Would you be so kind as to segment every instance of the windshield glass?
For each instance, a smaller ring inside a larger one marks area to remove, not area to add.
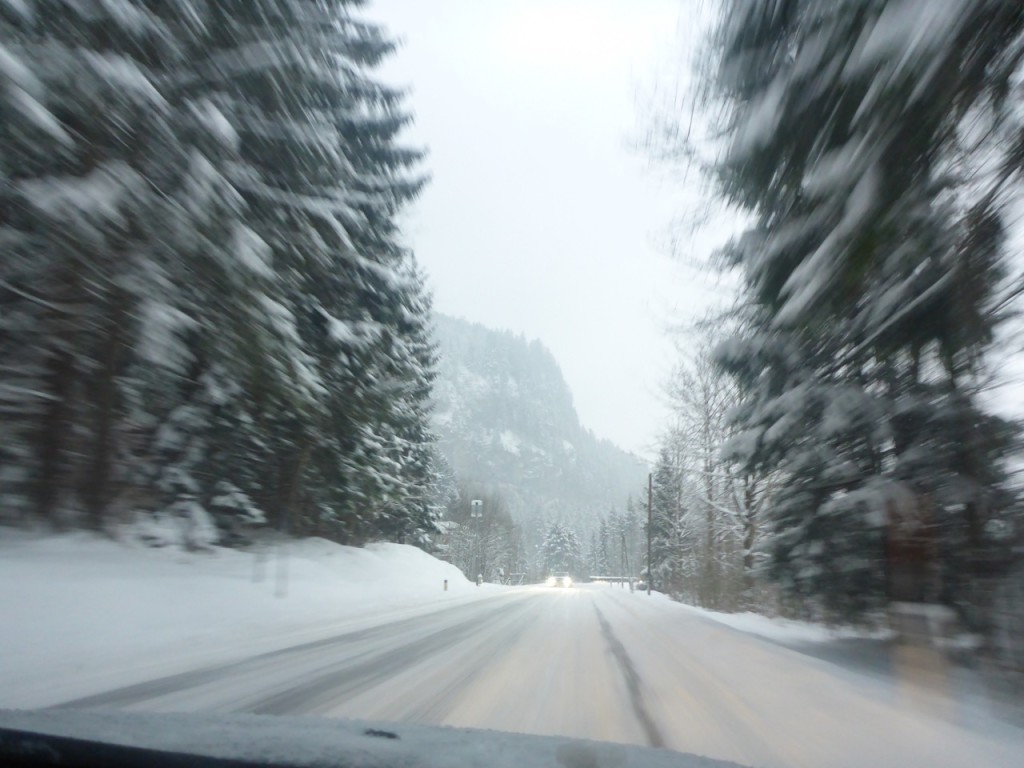
[[[0,710],[100,709],[156,715],[271,715],[367,721],[383,732],[405,725],[452,726],[644,746],[758,766],[1018,766],[1024,748],[1024,534],[1021,478],[1024,108],[1024,5],[1005,1],[729,0],[0,0]]]

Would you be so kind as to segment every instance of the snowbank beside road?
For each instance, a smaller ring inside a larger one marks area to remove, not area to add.
[[[458,569],[415,548],[396,544],[375,544],[362,549],[341,546],[321,539],[294,541],[256,553],[219,548],[195,554],[78,534],[45,537],[0,527],[0,708],[45,706],[101,690],[313,640],[373,623],[485,597],[501,587],[472,585]]]
[[[830,626],[820,623],[808,622],[767,616],[753,612],[730,613],[714,611],[674,600],[664,593],[654,592],[648,597],[642,589],[636,592],[645,600],[658,601],[677,606],[679,610],[686,611],[739,631],[783,644],[833,641],[843,639],[890,639],[893,633],[888,629],[870,629],[846,625]]]
[[[817,642],[841,639],[860,638],[882,639],[892,637],[891,631],[886,629],[873,630],[847,626],[838,626],[832,627],[822,624],[768,617],[761,614],[751,612],[735,613],[716,612],[681,603],[687,610],[737,630],[782,643],[793,642]]]

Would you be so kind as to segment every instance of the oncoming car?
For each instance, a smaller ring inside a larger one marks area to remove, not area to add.
[[[572,587],[572,579],[568,573],[563,572],[561,573],[555,573],[548,578],[546,582],[547,586],[552,587]]]

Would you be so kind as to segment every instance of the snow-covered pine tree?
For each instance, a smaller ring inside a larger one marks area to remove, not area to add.
[[[559,522],[554,522],[548,528],[541,549],[543,567],[548,573],[564,571],[579,575],[583,564],[582,549],[577,535],[571,528]]]
[[[435,444],[432,448],[432,455],[430,459],[431,474],[428,491],[428,500],[431,507],[439,511],[442,517],[445,511],[459,500],[461,492],[454,472],[445,456]]]
[[[613,561],[611,556],[612,548],[610,537],[608,518],[602,516],[600,520],[597,532],[597,550],[595,559],[598,570],[596,572],[597,575],[613,575],[617,572],[613,565]]]
[[[19,518],[34,510],[47,517],[53,517],[57,500],[40,487],[39,476],[42,457],[36,447],[43,417],[50,411],[47,395],[40,390],[48,363],[44,348],[51,335],[38,322],[45,314],[47,298],[29,290],[33,277],[44,264],[44,255],[31,242],[31,233],[18,229],[12,220],[20,196],[16,188],[19,179],[31,172],[34,146],[26,137],[40,135],[45,142],[66,144],[71,140],[45,105],[47,94],[43,82],[32,72],[29,54],[34,7],[18,3],[0,2],[0,138],[6,149],[0,156],[0,247],[5,255],[0,261],[0,419],[4,421],[6,435],[0,447],[0,515]]]
[[[651,562],[647,564],[645,571],[648,578],[653,578],[652,587],[666,593],[678,593],[680,586],[677,562],[682,553],[677,533],[683,511],[680,496],[680,478],[668,449],[663,447],[654,468],[652,482],[650,526],[651,550]],[[647,522],[645,517],[643,528],[647,535]],[[646,550],[642,562],[647,563]]]
[[[0,5],[0,141],[0,230],[6,255],[0,267],[0,402],[11,437],[0,454],[0,487],[5,509],[33,509],[45,518],[78,497],[97,526],[117,495],[134,507],[253,522],[269,513],[276,525],[312,523],[338,538],[384,535],[377,516],[395,506],[391,529],[419,533],[430,528],[430,514],[422,503],[429,470],[426,401],[434,358],[425,331],[429,308],[421,277],[397,242],[394,216],[423,183],[410,172],[421,153],[398,146],[397,135],[408,119],[401,107],[402,93],[374,82],[371,70],[392,48],[379,29],[351,17],[354,1],[260,0],[204,4],[134,0],[88,3],[28,0]]]
[[[400,111],[401,93],[375,84],[368,73],[392,47],[377,28],[351,18],[353,3],[304,0],[255,0],[204,5],[193,20],[202,33],[187,51],[191,69],[173,82],[202,126],[219,126],[231,145],[207,158],[208,179],[230,185],[232,244],[225,267],[242,279],[213,279],[209,287],[229,286],[227,305],[238,334],[224,348],[212,333],[195,341],[212,347],[189,379],[194,381],[218,364],[240,388],[240,398],[218,411],[233,421],[257,422],[258,439],[218,450],[230,466],[205,478],[204,495],[209,499],[222,481],[240,486],[271,514],[277,527],[305,525],[339,538],[365,538],[382,534],[375,520],[388,503],[404,493],[401,476],[412,450],[397,437],[410,406],[408,381],[422,375],[417,361],[405,353],[406,335],[421,312],[419,286],[401,277],[407,257],[395,241],[394,216],[421,184],[406,173],[420,155],[397,146],[395,137],[408,118]],[[224,330],[225,322],[214,322],[206,328]],[[246,487],[240,478],[260,479]]]
[[[3,459],[4,495],[28,501],[39,516],[53,521],[65,507],[85,508],[89,525],[99,527],[116,492],[124,399],[118,383],[137,340],[139,314],[145,299],[160,300],[166,290],[154,252],[167,205],[162,182],[172,175],[177,153],[173,109],[158,87],[169,37],[160,19],[139,2],[67,3],[54,0],[29,0],[0,7],[0,56],[6,87],[2,88],[0,220],[4,250],[0,278],[5,421],[14,438]]]
[[[770,511],[772,572],[791,597],[820,599],[832,611],[850,617],[894,599],[943,600],[970,612],[969,587],[988,569],[986,527],[1006,507],[999,466],[1008,431],[978,406],[983,356],[999,316],[1004,191],[1021,164],[1019,135],[1000,144],[1014,125],[1005,101],[1020,57],[1024,7],[1003,1],[911,5],[897,0],[845,0],[826,4],[799,2],[727,3],[716,39],[720,58],[712,89],[725,103],[723,128],[729,144],[715,170],[723,194],[754,217],[754,225],[728,250],[745,277],[746,329],[719,349],[719,361],[746,389],[729,453],[753,472],[778,472],[779,482]],[[896,540],[921,551],[910,591],[890,577]],[[943,577],[927,572],[929,563],[939,565]]]
[[[191,515],[213,515],[224,541],[231,541],[241,527],[266,523],[269,506],[266,470],[275,460],[270,443],[276,414],[315,408],[291,360],[300,356],[293,328],[277,313],[283,288],[268,245],[250,225],[251,212],[234,181],[242,162],[240,135],[229,118],[229,104],[200,68],[209,52],[209,18],[188,1],[151,5],[162,26],[166,43],[159,53],[162,69],[155,83],[172,109],[176,139],[170,174],[160,182],[166,202],[154,248],[166,294],[148,297],[139,311],[139,339],[125,381],[135,405],[125,427],[132,436],[130,464],[139,504],[160,514],[187,509]]]
[[[425,289],[424,276],[408,254],[397,276],[404,281],[404,314],[396,319],[396,338],[387,358],[391,366],[386,374],[390,377],[387,420],[393,431],[390,451],[397,468],[393,490],[381,508],[375,527],[391,539],[423,544],[429,540],[429,535],[436,532],[437,506],[432,496],[435,491],[435,461],[440,457],[434,448],[434,437],[429,426],[432,387],[435,376],[436,350],[429,321],[431,314],[431,300]],[[445,462],[436,469],[443,471],[448,467]]]

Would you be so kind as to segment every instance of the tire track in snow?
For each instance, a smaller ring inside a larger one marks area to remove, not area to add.
[[[634,714],[643,729],[649,745],[658,748],[665,748],[665,741],[646,706],[643,697],[640,678],[624,647],[615,635],[612,629],[595,602],[594,607],[602,633],[613,655],[617,661],[622,671],[630,697],[630,704]]]
[[[258,679],[269,670],[302,661],[311,662],[314,668],[303,671],[309,687],[309,677],[324,673],[331,673],[343,668],[351,674],[355,666],[364,668],[353,676],[361,683],[379,674],[381,660],[387,666],[416,661],[422,654],[408,652],[418,643],[427,641],[428,645],[440,635],[461,636],[470,633],[482,622],[509,609],[508,602],[496,604],[458,606],[422,616],[374,626],[253,656],[236,662],[206,667],[56,704],[53,709],[97,707],[130,707],[167,696],[251,677]],[[261,700],[296,692],[294,684],[285,692],[265,692]],[[407,643],[395,653],[394,638],[401,638]],[[521,603],[523,598],[517,596],[513,604]],[[241,708],[251,712],[251,704]]]
[[[306,679],[279,691],[263,697],[239,710],[250,713],[287,715],[310,714],[337,701],[368,691],[391,680],[404,670],[441,655],[452,646],[476,636],[499,620],[514,623],[530,606],[521,600],[511,605],[503,604],[494,606],[459,623],[442,625],[425,634],[404,637],[397,646],[385,647],[370,656],[344,660],[336,666],[328,666],[306,675]],[[475,669],[466,676],[466,672],[449,678],[445,687],[431,690],[428,710],[446,705],[442,698],[454,696],[475,673]],[[486,663],[491,659],[482,659],[480,663]]]

